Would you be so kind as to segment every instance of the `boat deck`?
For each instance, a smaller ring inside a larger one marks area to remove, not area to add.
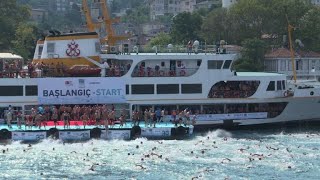
[[[52,128],[55,128],[59,130],[90,130],[96,128],[106,129],[104,125],[88,125],[84,127],[82,123],[72,122],[69,128],[64,128],[64,125],[62,121],[59,121],[57,126],[55,127],[53,123],[54,122],[48,122],[46,126],[41,125],[43,126],[41,128],[35,127],[37,126],[28,127],[25,125],[21,125],[21,129],[15,124],[14,123],[10,129],[6,124],[4,124],[0,125],[0,130],[5,129],[6,129],[13,132],[16,131],[39,131],[48,130]],[[174,123],[168,122],[162,122],[160,123],[156,123],[155,128],[173,128],[181,126],[186,127],[191,127],[191,124],[190,126],[186,126],[182,124],[178,124],[176,127]],[[122,126],[119,124],[112,125],[108,125],[109,130],[110,129],[130,129],[134,126],[132,122],[128,122]],[[154,128],[152,123],[152,126],[146,126],[144,122],[140,122],[139,125],[142,129],[145,129]]]
[[[57,127],[54,126],[53,122],[49,121],[46,126],[39,127],[33,126],[32,127],[23,125],[19,127],[15,124],[10,128],[6,125],[0,125],[0,140],[12,140],[31,141],[35,141],[47,138],[48,137],[52,137],[56,139],[67,140],[87,140],[91,138],[104,139],[122,139],[126,140],[133,139],[138,137],[157,138],[167,138],[187,136],[193,134],[194,127],[192,125],[188,126],[184,125],[168,123],[164,122],[158,123],[157,122],[155,127],[151,126],[146,126],[144,122],[140,122],[138,126],[134,126],[133,122],[128,122],[122,126],[119,124],[109,125],[107,131],[103,125],[88,125],[84,127],[80,121],[78,122],[71,121],[70,127],[64,127],[63,122],[59,121]]]

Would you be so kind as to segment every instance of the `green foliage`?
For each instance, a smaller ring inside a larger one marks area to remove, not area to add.
[[[224,39],[230,44],[236,44],[240,45],[243,41],[249,38],[261,38],[262,34],[267,34],[276,36],[279,38],[273,43],[282,44],[282,36],[287,34],[287,24],[286,14],[290,22],[293,26],[298,27],[300,20],[313,6],[308,1],[302,0],[244,0],[238,2],[229,9],[217,9],[212,11],[205,19],[202,28],[202,37],[209,42]],[[299,33],[296,31],[294,39],[299,38]]]
[[[242,58],[241,58],[235,63],[234,68],[238,71],[252,71],[250,72],[263,71],[264,69],[264,56],[267,50],[267,44],[263,41],[259,39],[256,38],[252,39],[248,39],[242,42],[243,49],[241,53],[242,54]]]
[[[301,29],[298,29],[300,33],[299,39],[305,44],[306,48],[315,51],[320,52],[320,7],[315,7],[311,9],[299,20],[300,28]]]
[[[35,46],[35,44],[37,40],[37,29],[35,25],[28,23],[20,23],[16,30],[15,35],[15,39],[13,42],[14,48],[13,48],[15,53],[20,55],[24,58],[27,59],[32,57],[34,52]]]
[[[160,33],[155,37],[150,40],[150,42],[146,45],[150,47],[157,46],[166,46],[171,43],[172,40],[170,35],[165,33]]]
[[[179,44],[184,44],[188,42],[190,40],[200,40],[200,36],[199,36],[202,24],[202,19],[200,15],[196,13],[190,14],[192,13],[187,12],[183,12],[174,17],[173,20],[172,29],[170,35],[171,36],[174,43]]]
[[[29,19],[30,15],[30,10],[25,6],[21,6],[17,4],[15,0],[12,0],[8,1],[1,1],[0,6],[0,25],[1,23],[0,30],[0,51],[8,51],[12,50],[12,41],[15,37],[15,29],[18,25],[20,23],[25,22]]]

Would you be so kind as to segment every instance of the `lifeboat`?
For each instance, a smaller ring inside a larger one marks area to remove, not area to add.
[[[85,76],[96,76],[100,74],[101,70],[100,68],[95,68],[91,67],[88,65],[75,65],[71,67],[67,69],[66,68],[66,73],[72,76],[80,77]]]

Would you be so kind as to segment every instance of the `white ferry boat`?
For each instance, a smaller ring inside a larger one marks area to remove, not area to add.
[[[69,34],[54,34],[47,36],[43,41],[38,41],[34,56],[33,64],[38,66],[42,64],[42,68],[23,70],[17,75],[10,75],[18,78],[5,78],[9,74],[3,71],[4,78],[0,78],[0,105],[2,112],[10,105],[15,109],[26,111],[30,110],[34,105],[89,104],[114,104],[118,106],[127,105],[131,119],[134,111],[143,112],[146,108],[159,109],[163,111],[163,121],[173,121],[175,115],[179,116],[180,111],[188,112],[190,116],[196,120],[194,125],[207,127],[216,126],[234,127],[239,126],[309,120],[320,120],[320,87],[288,82],[284,74],[248,72],[237,72],[231,68],[240,55],[231,53],[221,47],[221,53],[207,51],[205,47],[198,47],[196,42],[192,52],[188,53],[185,47],[180,48],[178,52],[174,51],[174,46],[170,45],[166,49],[152,48],[152,52],[145,53],[137,47],[109,47],[110,53],[102,53],[98,33],[71,33]]]

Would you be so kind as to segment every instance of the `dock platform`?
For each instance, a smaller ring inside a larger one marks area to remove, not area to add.
[[[185,138],[193,134],[194,127],[191,125],[177,125],[170,123],[160,122],[162,123],[157,123],[155,127],[146,126],[144,122],[140,122],[139,125],[133,125],[132,122],[128,122],[122,126],[119,124],[109,125],[107,130],[105,126],[89,125],[84,128],[81,122],[71,122],[70,128],[64,128],[63,122],[59,121],[57,126],[55,127],[52,122],[49,121],[45,127],[43,126],[40,128],[34,126],[30,127],[23,125],[20,128],[14,123],[10,129],[7,125],[0,125],[0,140],[27,141],[39,141],[48,138],[59,139],[63,141],[83,141],[91,139],[91,138],[108,140],[117,139],[128,140],[137,138],[142,137],[154,139],[166,139]]]

